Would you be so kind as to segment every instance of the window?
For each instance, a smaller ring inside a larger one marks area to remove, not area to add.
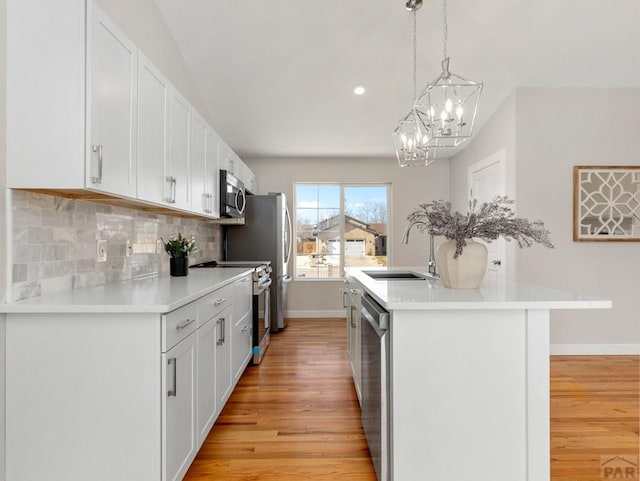
[[[382,184],[325,184],[295,183],[295,236],[296,242],[295,275],[296,279],[331,279],[344,277],[344,267],[386,266],[387,262],[388,209],[390,192],[390,186]]]

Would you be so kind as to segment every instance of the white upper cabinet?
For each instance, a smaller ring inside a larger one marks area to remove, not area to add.
[[[220,169],[225,170],[235,175],[235,163],[232,157],[232,152],[230,148],[223,142],[225,141],[220,141],[219,148],[219,163]]]
[[[169,195],[168,188],[165,194],[165,168],[167,160],[168,134],[168,118],[170,87],[170,83],[151,63],[144,55],[139,54],[138,87],[138,149],[137,168],[138,198],[146,201],[158,203],[164,202],[165,197]]]
[[[85,173],[85,56],[85,1],[56,2],[48,0],[7,0],[7,71],[7,185],[12,188],[84,189]]]
[[[227,169],[237,176],[242,171],[242,161],[215,133],[171,84],[92,0],[7,0],[7,186],[11,188],[49,190],[57,194],[74,196],[86,190],[124,199],[131,205],[158,206],[163,211],[167,208],[211,218],[219,217],[219,169]],[[246,185],[251,187],[251,176],[245,172],[242,176]]]
[[[215,218],[219,218],[220,202],[219,149],[220,140],[210,127],[206,133],[206,162],[205,185],[205,191],[209,196],[211,202],[209,214]]]
[[[181,209],[189,210],[190,206],[189,167],[190,128],[191,106],[173,86],[170,93],[169,124],[169,154],[165,179],[166,187],[168,194],[165,199],[167,203]]]
[[[192,109],[191,116],[190,151],[189,155],[191,195],[191,209],[195,212],[203,214],[210,214],[211,210],[211,200],[206,189],[206,157],[207,123]]]
[[[129,197],[136,197],[136,126],[137,104],[137,48],[109,19],[98,7],[93,5],[89,33],[90,54],[88,56],[88,87],[90,100],[87,108],[88,130],[86,185],[93,189]]]

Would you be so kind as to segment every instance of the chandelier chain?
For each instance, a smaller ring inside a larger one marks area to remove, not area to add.
[[[443,0],[443,57],[445,60],[448,56],[447,46],[448,34],[448,29],[447,6],[447,0]]]
[[[414,105],[417,101],[417,52],[416,54],[417,46],[417,36],[416,29],[417,31],[416,22],[416,10],[413,10],[413,70],[413,83]]]

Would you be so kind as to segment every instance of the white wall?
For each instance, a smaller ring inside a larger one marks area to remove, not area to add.
[[[244,160],[257,175],[260,195],[270,192],[285,192],[291,210],[292,208],[294,182],[351,182],[392,183],[392,197],[390,209],[390,230],[388,250],[393,265],[425,265],[428,253],[428,238],[417,231],[413,231],[408,245],[401,244],[400,239],[407,224],[406,217],[418,204],[437,199],[449,199],[449,160],[439,160],[427,168],[399,168],[395,159],[334,158],[314,159],[279,159],[258,158]],[[345,315],[339,291],[342,281],[323,281],[299,280],[292,283],[289,292],[287,311],[291,317],[302,316]]]
[[[96,2],[175,86],[206,120],[212,123],[209,113],[192,77],[187,68],[181,53],[172,37],[154,0],[96,0]]]
[[[578,243],[572,241],[572,170],[574,165],[612,165],[639,164],[637,128],[640,124],[640,89],[541,89],[517,89],[504,103],[464,152],[451,160],[451,196],[458,209],[464,206],[466,191],[468,166],[504,148],[507,160],[507,193],[516,199],[517,215],[533,220],[542,219],[550,230],[555,250],[537,246],[527,250],[513,247],[508,261],[515,269],[510,277],[520,282],[570,290],[613,300],[613,310],[588,310],[552,311],[551,341],[555,353],[639,353],[640,336],[640,243]]]
[[[568,289],[613,300],[613,309],[605,311],[557,311],[552,314],[551,336],[554,344],[566,345],[565,350],[579,350],[574,344],[597,345],[608,344],[603,347],[592,346],[594,350],[628,351],[640,342],[640,243],[598,242],[573,242],[572,237],[573,213],[572,209],[573,187],[572,173],[574,165],[639,165],[640,89],[526,89],[517,90],[517,186],[519,214],[525,217],[542,218],[551,232],[556,248],[552,250],[540,249],[518,251],[518,279],[524,282]]]

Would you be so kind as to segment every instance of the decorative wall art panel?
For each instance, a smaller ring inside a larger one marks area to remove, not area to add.
[[[574,166],[574,214],[573,235],[574,241],[640,241],[640,166]]]

